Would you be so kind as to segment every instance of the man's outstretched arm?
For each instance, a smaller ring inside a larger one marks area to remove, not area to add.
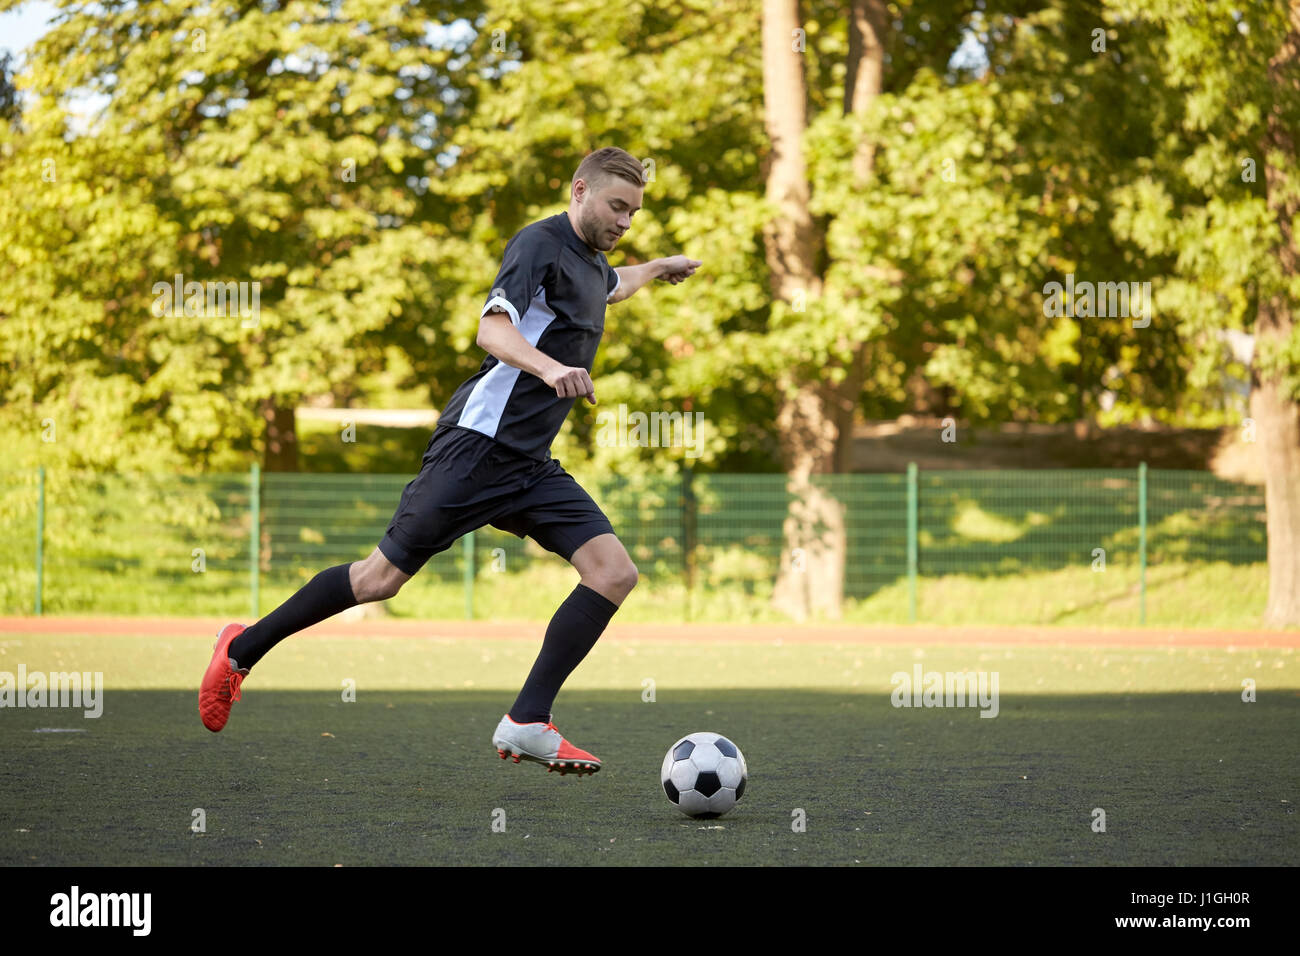
[[[702,261],[690,259],[684,255],[653,260],[640,265],[620,267],[613,270],[619,275],[619,284],[609,303],[619,302],[628,298],[653,279],[663,279],[674,284],[684,280],[694,273]]]
[[[596,405],[594,387],[587,370],[580,367],[568,367],[528,343],[512,323],[508,314],[497,306],[498,311],[487,312],[481,317],[476,344],[505,364],[532,374],[556,390],[557,397],[585,397],[590,404]]]

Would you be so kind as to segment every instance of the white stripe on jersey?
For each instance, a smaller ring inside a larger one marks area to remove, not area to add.
[[[456,424],[495,438],[505,406],[521,372],[498,359],[497,364],[477,382],[467,399]],[[547,305],[544,289],[540,288],[518,324],[518,330],[528,344],[535,348],[545,330],[557,316]]]
[[[500,307],[508,313],[513,323],[518,326],[520,319],[515,308],[505,297],[495,296],[488,301],[481,314],[480,318],[484,317],[496,307]]]

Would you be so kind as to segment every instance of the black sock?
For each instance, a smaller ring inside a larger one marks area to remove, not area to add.
[[[329,568],[319,573],[274,611],[249,627],[231,642],[227,655],[235,659],[240,668],[251,668],[277,643],[288,636],[358,604],[351,587],[349,573],[350,563]]]
[[[550,720],[551,707],[562,684],[592,648],[619,606],[593,590],[580,583],[556,612],[547,630],[541,651],[517,699],[509,713],[510,718],[519,723],[546,722]]]

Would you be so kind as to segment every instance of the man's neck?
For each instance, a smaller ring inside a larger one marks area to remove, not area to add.
[[[574,233],[593,254],[598,251],[585,238],[575,223],[571,212],[566,212],[566,219]]]

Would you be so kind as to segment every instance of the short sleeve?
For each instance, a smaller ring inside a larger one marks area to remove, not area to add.
[[[480,317],[499,307],[508,313],[513,324],[518,325],[549,274],[555,257],[556,244],[548,241],[544,230],[537,228],[525,228],[515,235],[506,245],[502,263]]]
[[[615,269],[607,266],[608,275],[607,284],[607,292],[606,303],[609,303],[611,298],[618,288],[621,283],[621,278]]]

